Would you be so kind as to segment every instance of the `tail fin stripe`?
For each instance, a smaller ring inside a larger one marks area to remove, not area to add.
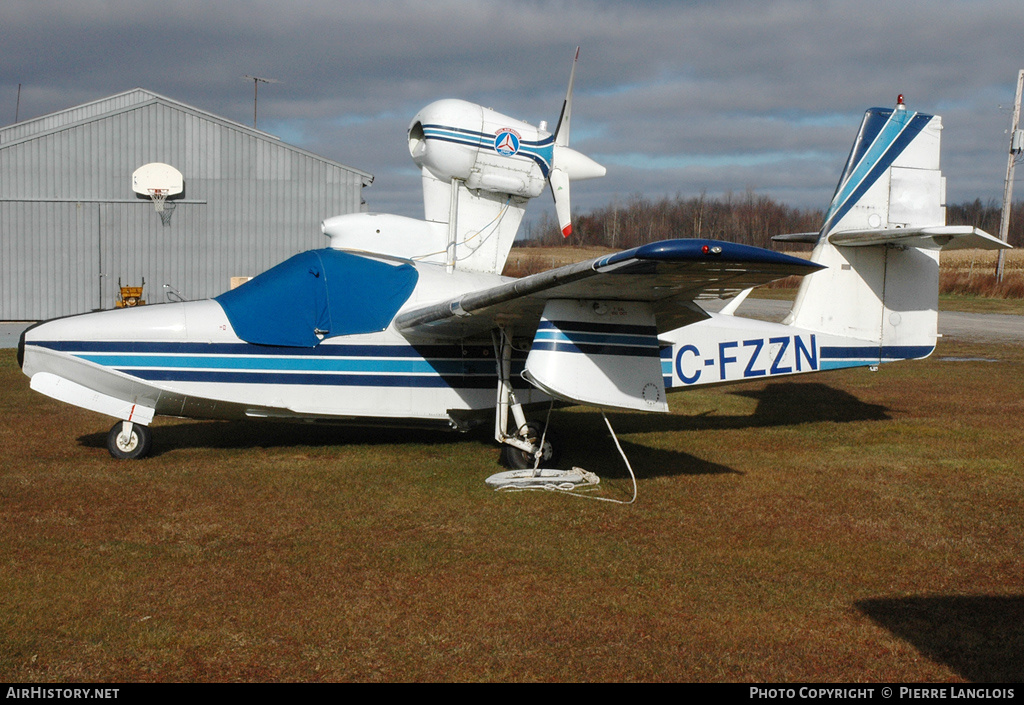
[[[908,116],[898,111],[892,111],[885,124],[872,141],[870,145],[856,161],[851,158],[848,168],[838,186],[822,231],[827,234],[831,229],[885,172],[928,123],[933,116],[913,113]]]

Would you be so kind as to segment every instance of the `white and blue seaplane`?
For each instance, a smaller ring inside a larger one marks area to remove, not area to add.
[[[569,147],[573,77],[554,132],[461,100],[435,101],[416,114],[407,132],[410,155],[422,172],[425,219],[363,213],[328,218],[322,225],[331,245],[297,255],[214,299],[96,312],[44,322],[26,330],[19,345],[19,362],[37,392],[118,419],[108,436],[108,449],[117,458],[141,458],[151,450],[151,422],[158,416],[216,419],[283,419],[468,429],[491,422],[505,463],[515,469],[551,465],[556,448],[544,425],[526,417],[554,402],[662,413],[668,412],[668,393],[703,385],[741,382],[927,357],[936,345],[939,250],[1006,247],[1001,241],[975,228],[945,225],[944,180],[939,169],[941,118],[908,110],[901,100],[894,108],[867,110],[820,232],[781,238],[816,244],[809,260],[755,247],[713,240],[676,239],[653,243],[517,279],[500,276],[528,201],[550,189],[562,231],[571,232],[569,183],[604,175],[605,168]],[[791,312],[781,324],[734,315],[746,291],[789,275],[805,275]],[[718,314],[702,309],[701,301],[732,298]]]

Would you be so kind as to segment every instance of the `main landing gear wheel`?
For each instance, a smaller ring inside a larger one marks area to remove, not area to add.
[[[111,428],[107,438],[107,446],[110,453],[115,459],[139,459],[149,454],[152,444],[152,432],[150,428],[141,424],[119,421]],[[130,427],[129,433],[124,433],[125,425]]]
[[[525,439],[531,441],[534,445],[538,444],[543,435],[544,441],[539,467],[548,467],[557,462],[558,452],[557,443],[553,438],[550,428],[545,436],[543,425],[535,421],[526,423]],[[510,445],[504,445],[502,449],[501,462],[503,466],[515,470],[523,470],[535,468],[535,458],[533,454]]]

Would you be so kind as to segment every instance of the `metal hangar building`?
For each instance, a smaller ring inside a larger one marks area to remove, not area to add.
[[[212,297],[230,288],[233,277],[254,276],[296,253],[326,245],[319,225],[325,217],[363,211],[362,189],[373,181],[373,176],[279,141],[274,136],[140,88],[55,113],[0,128],[0,321],[31,321],[115,307],[123,286],[145,286],[141,298],[151,303]],[[153,164],[168,165],[181,176],[182,193],[168,196],[161,213],[155,201],[132,179],[138,168]]]

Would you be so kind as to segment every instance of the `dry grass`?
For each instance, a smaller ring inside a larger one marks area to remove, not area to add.
[[[503,276],[516,277],[521,277],[562,266],[608,254],[614,252],[613,248],[597,247],[570,247],[517,247],[512,249],[503,272]]]
[[[1001,299],[1024,299],[1024,250],[1012,250],[1004,253],[1004,272],[1002,281],[997,281],[996,274],[997,252],[968,250],[944,253],[941,260],[940,283],[940,291],[945,294]]]
[[[943,269],[961,271],[973,271],[977,273],[990,273],[995,271],[998,254],[994,251],[978,250],[960,250],[942,253],[941,262]],[[1004,265],[1006,272],[1024,272],[1024,249],[1004,250]]]
[[[101,445],[110,420],[32,394],[10,351],[0,351],[0,679],[10,681],[886,681],[1020,681],[1024,676],[1024,527],[1021,522],[1023,349],[958,346],[945,342],[928,361],[708,390],[675,395],[671,416],[611,415],[639,479],[639,502],[628,507],[547,493],[496,494],[483,484],[496,467],[497,448],[487,438],[276,425],[164,421],[157,426],[154,457],[135,463],[114,462]],[[554,415],[573,462],[601,474],[600,496],[628,499],[632,487],[596,412],[572,408]],[[996,359],[1000,362],[950,361],[946,357]]]

